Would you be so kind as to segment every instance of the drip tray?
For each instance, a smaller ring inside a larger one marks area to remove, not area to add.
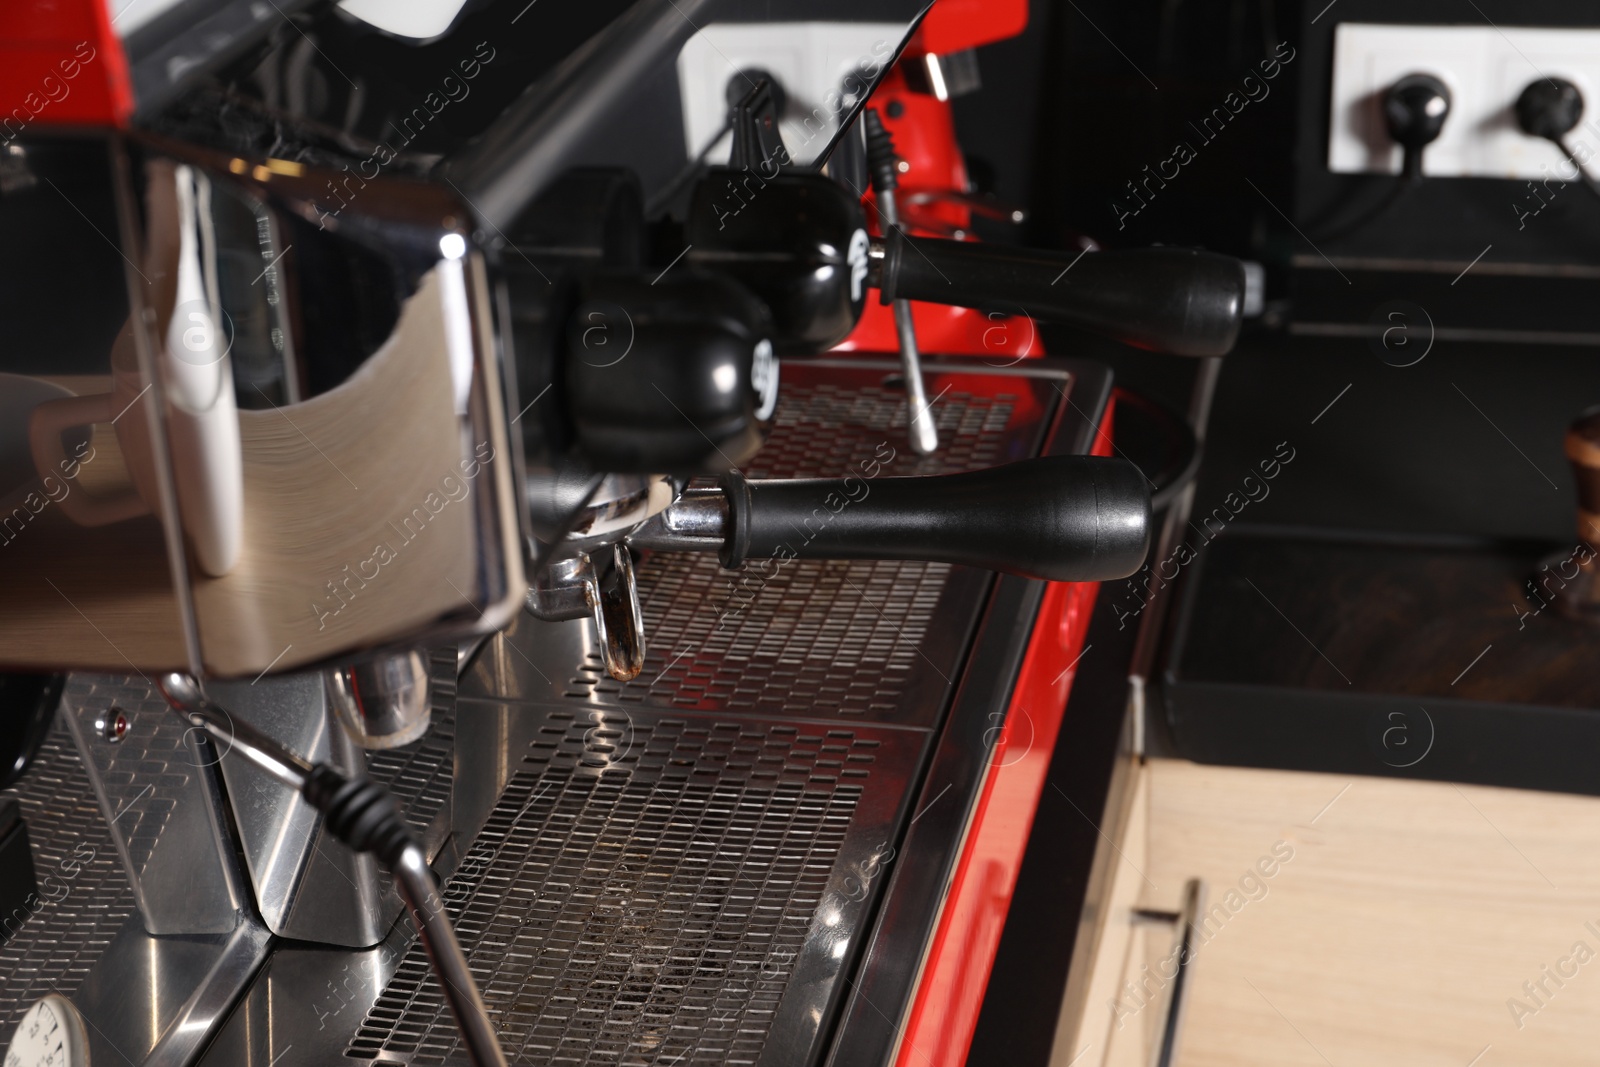
[[[869,727],[832,728],[760,718],[730,719],[644,711],[599,714],[529,706],[510,710],[531,738],[476,842],[446,886],[445,898],[510,1060],[529,1063],[759,1064],[769,1046],[783,1056],[814,1041],[860,922],[869,874],[886,847],[922,738],[917,733]],[[440,1064],[463,1062],[455,1027],[419,947],[413,945],[344,1054],[381,1063]],[[459,711],[463,719],[499,711],[467,703]]]

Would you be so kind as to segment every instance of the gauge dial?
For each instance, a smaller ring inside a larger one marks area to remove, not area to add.
[[[52,994],[38,1000],[24,1016],[12,1036],[2,1067],[89,1067],[86,1033],[81,1015],[66,998]]]

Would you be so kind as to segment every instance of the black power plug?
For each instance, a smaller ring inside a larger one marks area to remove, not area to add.
[[[1423,177],[1422,159],[1425,148],[1438,138],[1452,109],[1453,100],[1449,88],[1435,75],[1417,72],[1401,77],[1381,95],[1381,109],[1389,135],[1404,150],[1400,180],[1388,183],[1381,199],[1343,222],[1328,226],[1313,225],[1315,242],[1338,241],[1373,224],[1403,198],[1407,190],[1419,184]]]
[[[1566,137],[1579,123],[1586,108],[1581,90],[1573,82],[1557,77],[1541,77],[1526,86],[1515,103],[1514,109],[1520,128],[1529,135],[1550,141],[1561,151],[1586,187],[1600,197],[1600,186],[1587,172],[1571,147],[1567,144]]]
[[[1438,77],[1423,73],[1413,73],[1401,78],[1385,92],[1382,103],[1384,115],[1389,134],[1403,149],[1402,175],[1411,182],[1420,181],[1423,176],[1422,159],[1424,148],[1437,139],[1452,108],[1452,96],[1447,86]]]
[[[1552,141],[1565,150],[1564,139],[1566,134],[1576,127],[1582,116],[1585,104],[1581,91],[1569,80],[1558,78],[1541,78],[1527,85],[1516,101],[1514,110],[1520,127],[1527,134]]]

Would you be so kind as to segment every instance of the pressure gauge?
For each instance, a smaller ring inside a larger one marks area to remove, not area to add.
[[[2,1067],[89,1067],[89,1057],[84,1023],[77,1009],[64,997],[52,994],[39,999],[27,1012],[13,1034]]]

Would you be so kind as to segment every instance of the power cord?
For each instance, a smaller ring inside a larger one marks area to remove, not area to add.
[[[174,672],[160,677],[159,686],[172,709],[191,725],[200,728],[225,753],[237,749],[244,758],[293,789],[324,816],[326,829],[353,850],[374,854],[392,873],[398,893],[410,911],[432,969],[456,1023],[470,1061],[476,1067],[507,1067],[507,1062],[441,898],[432,872],[391,795],[380,785],[364,778],[349,779],[329,764],[314,764],[211,702],[193,676]]]
[[[1447,86],[1437,77],[1421,72],[1405,75],[1386,90],[1382,99],[1382,110],[1388,134],[1403,150],[1401,173],[1396,181],[1389,183],[1382,199],[1354,217],[1314,236],[1317,243],[1337,240],[1374,223],[1423,180],[1423,157],[1426,147],[1437,139],[1452,109],[1452,96]]]
[[[1520,128],[1529,135],[1550,141],[1567,157],[1588,189],[1600,198],[1600,184],[1584,169],[1566,138],[1581,120],[1585,106],[1583,95],[1575,84],[1563,78],[1544,77],[1530,83],[1519,96],[1514,109]]]

